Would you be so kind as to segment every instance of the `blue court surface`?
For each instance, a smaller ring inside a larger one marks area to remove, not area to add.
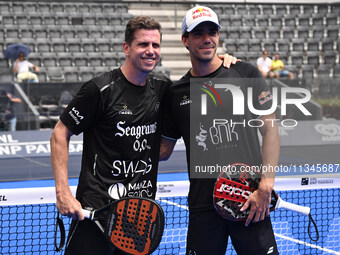
[[[310,207],[314,219],[317,225],[320,237],[317,242],[312,241],[307,234],[308,224],[308,217],[297,213],[281,209],[271,213],[272,222],[280,254],[340,254],[340,226],[339,205],[340,193],[337,179],[315,177],[308,179],[310,185],[323,182],[334,183],[328,187],[322,186],[305,189],[298,188],[292,191],[285,183],[301,182],[301,179],[295,180],[286,178],[276,184],[279,196],[287,201]],[[54,202],[49,202],[54,200],[54,180],[49,180],[6,182],[1,183],[0,193],[2,200],[12,198],[6,191],[12,190],[15,196],[19,197],[18,200],[33,199],[33,205],[28,204],[7,206],[3,205],[4,201],[1,201],[0,212],[0,238],[1,242],[0,254],[56,254],[54,246],[54,237],[56,210]],[[158,175],[158,201],[165,211],[166,223],[164,234],[160,246],[153,254],[185,254],[185,250],[188,216],[187,200],[188,182],[187,173],[169,173]],[[229,245],[226,254],[236,254],[229,239]],[[70,179],[70,184],[74,190],[78,179]],[[69,226],[69,219],[64,216],[63,220],[67,231]],[[311,237],[316,238],[315,229],[311,226]],[[40,204],[34,200],[34,196],[38,196],[37,200],[41,200]]]

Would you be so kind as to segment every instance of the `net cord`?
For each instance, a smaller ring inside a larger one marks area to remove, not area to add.
[[[33,187],[31,188],[22,188],[0,189],[0,194],[6,197],[6,201],[0,199],[0,206],[22,205],[29,204],[45,204],[56,203],[55,187]],[[339,188],[340,184],[340,178],[336,178],[332,179],[332,183],[328,183],[323,185],[317,185],[301,186],[301,178],[276,178],[274,187],[276,191],[300,190],[317,189],[326,189]],[[160,199],[168,197],[172,197],[187,196],[189,189],[189,181],[175,181],[171,182],[157,182],[157,188],[156,199]],[[76,186],[70,186],[72,194],[75,196],[76,192]]]

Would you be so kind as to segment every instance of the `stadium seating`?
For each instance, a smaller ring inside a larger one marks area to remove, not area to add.
[[[323,55],[323,62],[326,64],[334,65],[336,63],[337,59],[337,52],[335,51],[325,51]]]
[[[125,58],[121,47],[125,34],[125,25],[132,15],[128,13],[129,4],[125,3],[71,2],[58,2],[0,1],[0,51],[4,50],[10,45],[16,43],[28,44],[32,51],[28,58],[32,63],[40,67],[39,80],[43,82],[61,81],[70,82],[82,82],[88,80],[91,75],[96,75],[122,64]],[[221,3],[209,5],[218,13],[222,28],[220,35],[220,40],[225,50],[239,58],[255,63],[263,50],[268,50],[270,57],[276,52],[280,53],[281,58],[289,69],[298,77],[312,79],[319,76],[320,72],[330,65],[330,78],[339,81],[340,77],[335,77],[339,71],[340,31],[340,6],[336,4],[281,4],[277,3],[259,4],[225,4]],[[12,68],[12,62],[0,57],[0,68]]]
[[[269,27],[267,28],[268,34],[269,41],[270,40],[279,39],[281,36],[281,30],[276,27]]]
[[[306,54],[306,60],[308,65],[312,65],[317,66],[320,64],[320,56],[319,52],[308,51]]]
[[[295,15],[299,15],[301,13],[301,9],[302,7],[298,5],[290,5],[292,6],[288,6],[289,9],[289,13]]]
[[[296,15],[292,14],[288,14],[283,16],[284,25],[288,27],[295,27],[297,23],[296,20]]]
[[[286,27],[287,26],[283,27],[282,28],[282,34],[283,38],[292,40],[293,39],[295,38],[295,31],[294,27],[288,27],[290,26]]]
[[[295,79],[298,78],[299,78],[300,74],[298,65],[285,65],[285,69],[293,73]]]
[[[64,75],[66,83],[67,82],[79,82],[79,78],[78,67],[74,66],[67,66],[62,68]]]
[[[316,38],[308,38],[306,43],[307,47],[307,51],[317,51],[318,53],[319,49],[319,46],[320,40]]]
[[[256,25],[256,21],[255,16],[254,14],[246,14],[241,16],[243,16],[243,24],[247,26],[252,26],[252,27]]]
[[[227,38],[229,39],[224,39],[223,46],[226,52],[228,52],[232,53],[236,51],[237,51],[237,42],[233,39],[231,39]]]
[[[334,50],[334,40],[330,38],[323,38],[321,42],[321,47],[322,51],[330,51]]]
[[[260,27],[253,27],[253,30],[254,38],[261,39],[267,38],[266,34],[266,30],[264,28]]]
[[[262,50],[261,39],[249,39],[248,42],[248,50],[251,52],[261,52]]]
[[[294,38],[291,40],[292,46],[292,51],[296,51],[303,52],[304,50],[304,39],[302,38]]]
[[[293,64],[295,64],[301,66],[304,62],[304,53],[300,51],[294,51],[290,52],[291,61],[289,61]]]
[[[325,25],[329,26],[332,25],[338,25],[338,19],[339,15],[336,13],[327,13],[325,19]]]
[[[275,42],[277,42],[277,51],[289,52],[290,50],[290,43],[289,39],[279,39]]]
[[[316,72],[318,80],[319,87],[318,92],[318,96],[322,97],[326,97],[329,96],[330,93],[333,86],[333,79],[331,79],[332,67],[331,65],[320,65],[316,70]]]
[[[276,49],[275,40],[271,39],[263,39],[262,41],[263,49],[264,49],[272,53],[276,51]]]

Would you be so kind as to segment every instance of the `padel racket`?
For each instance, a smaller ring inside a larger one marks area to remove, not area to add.
[[[257,189],[262,176],[262,174],[255,168],[242,163],[236,163],[228,166],[220,175],[216,181],[214,189],[213,200],[215,208],[220,215],[224,218],[233,221],[245,221],[249,214],[250,209],[241,212],[240,210],[251,194]],[[309,207],[297,205],[283,200],[273,190],[271,197],[270,212],[280,208],[281,208],[301,213],[309,217],[308,233],[312,241],[317,241],[319,237],[319,234],[315,223],[311,216]],[[313,239],[310,234],[310,225],[312,221],[316,230],[317,238]]]
[[[161,207],[153,200],[147,198],[133,197],[128,197],[113,202],[99,209],[90,211],[83,209],[83,213],[85,217],[95,222],[104,234],[111,242],[117,248],[128,254],[140,255],[151,254],[158,246],[162,238],[164,227],[164,213]]]

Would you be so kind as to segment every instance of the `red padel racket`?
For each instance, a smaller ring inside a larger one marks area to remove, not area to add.
[[[111,241],[114,246],[128,254],[140,255],[151,254],[158,246],[162,238],[164,227],[164,213],[161,207],[153,200],[147,198],[133,197],[128,197],[116,201],[99,209],[90,211],[83,209],[84,216],[89,219],[95,222],[107,238]]]
[[[255,168],[242,163],[236,163],[228,166],[219,176],[215,184],[213,198],[214,206],[218,213],[224,218],[233,221],[245,221],[248,216],[250,209],[241,212],[240,210],[251,194],[257,189],[262,176],[262,174]],[[283,200],[273,190],[271,197],[270,212],[280,208],[281,208],[301,213],[309,217],[308,234],[313,241],[317,241],[319,237],[318,231],[315,223],[311,216],[309,207],[297,205]],[[315,239],[311,238],[310,233],[310,223],[312,222],[316,230],[317,238]]]

